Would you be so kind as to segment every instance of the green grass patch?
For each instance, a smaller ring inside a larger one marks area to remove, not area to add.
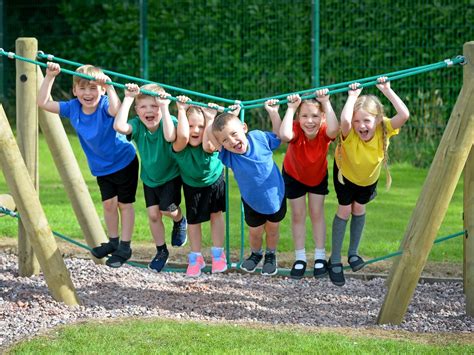
[[[344,335],[339,332],[332,332],[308,330],[300,328],[234,325],[207,324],[191,322],[144,320],[126,320],[117,322],[90,322],[56,329],[45,335],[17,344],[8,350],[13,354],[91,354],[119,353],[123,354],[202,353],[216,354],[267,353],[285,354],[290,353],[345,353],[364,354],[371,353],[436,354],[440,353],[465,354],[474,352],[474,346],[450,342],[446,342],[441,345],[433,343],[422,344],[412,340],[395,340],[370,336]]]
[[[389,191],[385,191],[385,175],[382,171],[377,198],[368,204],[366,224],[359,252],[366,257],[379,257],[398,250],[409,220],[421,191],[428,169],[414,167],[405,163],[395,163],[390,167],[393,180],[392,187]],[[81,240],[82,234],[44,138],[40,135],[39,149],[40,153],[40,198],[45,212],[52,229],[65,235]],[[231,172],[229,172],[230,206],[229,210],[230,222],[230,244],[232,250],[239,250],[241,246],[241,216],[240,197],[237,186]],[[462,213],[463,195],[463,183],[460,179],[444,220],[438,233],[438,237],[458,232],[463,229]],[[68,136],[101,220],[103,221],[100,194],[95,178],[90,174],[84,154],[75,135]],[[429,257],[429,261],[462,262],[462,238],[458,237],[434,246]],[[150,242],[150,248],[153,249],[152,239],[150,234],[141,183],[137,192],[135,232],[133,238],[134,242]],[[330,194],[326,197],[325,209],[327,229],[327,236],[326,250],[330,252],[332,220],[337,208],[337,202],[332,182],[332,158],[329,158],[329,182]],[[281,225],[281,237],[279,245],[279,252],[293,252],[293,244],[291,234],[290,209]],[[0,237],[15,237],[17,233],[17,220],[6,217],[1,219]],[[203,223],[203,248],[210,247],[211,243],[208,223]],[[314,246],[311,236],[311,226],[308,217],[306,251],[311,254]],[[284,155],[284,148],[275,153],[275,159],[281,168]],[[0,193],[6,193],[8,189],[2,176],[0,176]],[[164,221],[168,234],[171,229],[171,221],[166,217]],[[347,231],[342,255],[347,251],[349,239]],[[246,253],[248,246],[248,237],[245,229],[244,238]]]

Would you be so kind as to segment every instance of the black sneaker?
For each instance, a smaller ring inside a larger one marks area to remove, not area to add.
[[[158,272],[159,272],[163,269],[167,262],[169,255],[169,250],[165,249],[157,252],[157,253],[148,266],[149,268]]]
[[[307,264],[305,261],[300,260],[296,260],[294,263],[290,272],[290,277],[294,279],[300,279],[304,276]],[[299,265],[301,265],[301,267],[297,268],[295,267]]]
[[[174,222],[173,224],[173,228],[171,238],[171,243],[173,247],[180,247],[184,245],[186,243],[187,239],[187,221],[185,217],[183,216],[182,220],[179,222]]]
[[[245,271],[250,273],[254,272],[257,266],[260,262],[262,260],[263,256],[262,254],[257,254],[253,252],[252,252],[250,256],[241,264],[240,268]]]
[[[261,272],[262,275],[269,276],[274,275],[278,272],[277,265],[276,257],[275,253],[265,253],[264,262]]]
[[[338,286],[342,286],[345,284],[345,280],[343,272],[343,268],[342,263],[340,263],[332,264],[330,259],[329,258],[328,267],[328,271],[330,279],[333,284]],[[335,273],[334,268],[338,268],[341,270]]]
[[[109,241],[110,242],[105,243],[101,243],[100,247],[95,247],[91,249],[91,254],[95,257],[99,259],[100,259],[112,253],[117,250],[118,244],[119,243],[113,243]]]
[[[106,265],[113,268],[118,268],[120,267],[131,257],[132,253],[132,249],[124,250],[119,248],[114,252],[113,252],[111,257],[106,261]]]
[[[316,259],[314,265],[314,269],[313,274],[315,278],[321,278],[325,277],[328,273],[328,265],[326,260],[322,259]],[[316,264],[323,264],[323,267],[319,268],[316,268]]]

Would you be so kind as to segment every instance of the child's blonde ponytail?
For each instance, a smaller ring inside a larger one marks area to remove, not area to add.
[[[389,190],[391,186],[392,182],[392,179],[389,171],[388,164],[388,143],[387,130],[386,125],[383,119],[382,119],[381,123],[382,127],[382,132],[383,132],[382,136],[383,144],[383,152],[384,156],[383,161],[384,167],[386,171],[386,189]]]

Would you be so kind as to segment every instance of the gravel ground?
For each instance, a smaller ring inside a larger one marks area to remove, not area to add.
[[[74,258],[65,260],[82,304],[77,307],[69,307],[52,300],[42,276],[27,278],[18,277],[17,259],[15,255],[0,253],[0,347],[4,348],[19,339],[32,336],[60,324],[66,324],[88,319],[106,319],[122,317],[162,317],[184,320],[236,322],[314,326],[388,329],[427,333],[444,332],[470,333],[474,331],[474,319],[465,315],[465,302],[461,282],[419,284],[404,320],[400,326],[376,326],[376,319],[384,298],[385,291],[384,280],[379,278],[368,281],[348,278],[345,287],[334,287],[328,279],[318,280],[307,278],[298,281],[282,277],[267,277],[234,273],[212,275],[206,274],[195,280],[186,278],[182,273],[155,273],[149,270],[127,266],[117,269],[99,266],[88,260]]]

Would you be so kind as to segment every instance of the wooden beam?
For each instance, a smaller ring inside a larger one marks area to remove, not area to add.
[[[464,53],[467,63],[463,68],[463,86],[452,113],[438,148],[424,185],[401,244],[402,254],[393,264],[388,285],[388,290],[377,320],[378,324],[401,324],[412,297],[422,271],[459,179],[474,141],[474,42],[469,42],[464,45]]]
[[[11,211],[15,211],[16,207],[16,205],[12,196],[8,194],[4,194],[0,195],[0,206],[5,208]],[[0,214],[0,218],[1,217],[5,216],[5,214]]]
[[[471,148],[470,154],[465,166],[464,173],[464,208],[463,212],[464,222],[464,226],[466,233],[464,240],[464,265],[463,269],[464,291],[466,299],[466,314],[474,318],[474,149]]]
[[[19,60],[16,60],[16,123],[17,129],[18,145],[34,187],[39,192],[38,159],[38,117],[36,100],[37,90],[36,65]],[[28,236],[21,220],[18,221],[18,249],[19,275],[27,277],[35,274],[39,274],[40,270],[38,262],[35,256]],[[34,38],[18,38],[16,41],[16,53],[21,56],[31,59],[35,59],[38,49],[37,40]]]
[[[31,180],[6,116],[2,105],[0,105],[0,147],[0,164],[7,183],[15,201],[26,231],[30,237],[30,241],[42,270],[49,289],[54,299],[69,305],[79,305],[79,300],[67,269],[65,265],[39,200],[38,194]]]
[[[102,225],[87,187],[59,116],[55,114],[39,109],[39,124],[44,135],[61,178],[65,189],[67,193],[88,246],[92,248],[98,246],[102,243],[109,241]],[[42,72],[38,70],[38,87],[41,85],[43,78]],[[93,258],[95,262],[101,264],[105,263],[105,259],[99,259]]]

